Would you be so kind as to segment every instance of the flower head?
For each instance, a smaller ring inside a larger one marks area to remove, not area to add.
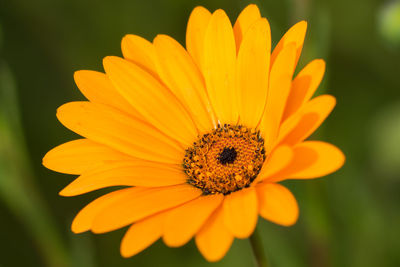
[[[283,37],[271,53],[271,39],[268,21],[261,17],[257,6],[251,4],[242,11],[233,28],[224,10],[218,10],[212,13],[202,7],[194,8],[187,26],[186,49],[168,35],[158,35],[152,43],[136,35],[126,35],[122,41],[123,57],[107,57],[103,60],[105,72],[79,71],[74,75],[77,86],[89,101],[67,103],[58,109],[57,116],[60,122],[84,138],[60,145],[46,154],[42,163],[51,170],[80,176],[59,193],[64,196],[74,196],[102,188],[116,186],[127,186],[98,198],[82,209],[72,223],[72,232],[79,233],[90,230],[95,233],[103,233],[130,225],[121,243],[121,255],[128,257],[138,253],[160,238],[170,247],[182,246],[194,237],[198,248],[208,261],[220,260],[228,250],[234,238],[248,238],[254,230],[259,215],[264,218],[280,225],[289,226],[295,223],[298,217],[298,207],[294,195],[278,182],[288,179],[307,179],[320,177],[333,172],[343,165],[344,157],[341,151],[333,145],[319,141],[304,141],[315,131],[334,108],[335,98],[326,94],[311,99],[324,74],[325,64],[323,60],[313,60],[293,79],[294,71],[301,53],[307,25],[304,21],[297,23]]]

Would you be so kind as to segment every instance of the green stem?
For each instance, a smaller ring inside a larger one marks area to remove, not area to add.
[[[261,237],[258,229],[256,229],[249,239],[251,246],[255,259],[257,266],[258,267],[268,267],[268,263],[264,250]]]

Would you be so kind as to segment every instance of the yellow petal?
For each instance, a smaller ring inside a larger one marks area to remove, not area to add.
[[[187,177],[179,165],[176,165],[138,160],[133,160],[129,161],[121,161],[106,164],[83,174],[71,183],[60,192],[60,195],[65,196],[73,196],[85,193],[102,188],[113,186],[131,186],[158,187],[182,184],[186,182]]]
[[[286,144],[291,146],[296,144],[304,140],[310,136],[322,123],[332,111],[336,103],[335,97],[328,95],[323,95],[315,98],[310,101],[303,106],[303,108],[296,113],[283,123],[279,134],[278,143],[281,144]]]
[[[231,245],[233,241],[233,236],[226,228],[224,223],[222,207],[219,207],[213,214],[206,222],[198,233],[196,234],[195,241],[198,248],[201,253],[208,261],[213,262],[217,261],[224,257]]]
[[[344,165],[345,157],[341,150],[331,144],[319,141],[307,141],[297,144],[293,149],[294,155],[290,163],[286,168],[267,179],[264,181],[271,181],[276,182],[288,179],[309,179],[321,177],[336,171]]]
[[[258,21],[261,17],[260,12],[256,4],[250,4],[241,12],[236,21],[233,29],[234,31],[236,45],[238,52],[240,47],[242,40],[245,35],[247,31],[254,22]]]
[[[219,195],[214,195],[204,196],[196,199],[172,210],[168,215],[165,223],[163,239],[168,246],[175,247],[181,246],[188,242],[196,233],[210,216],[215,209],[220,205],[223,199],[223,195],[217,194]]]
[[[63,105],[57,111],[57,116],[61,123],[71,130],[87,138],[99,143],[106,145],[123,153],[146,160],[180,164],[183,157],[184,150],[172,140],[149,125],[131,116],[128,116],[116,110],[104,105],[86,102],[72,102]]]
[[[163,224],[166,216],[166,212],[162,212],[144,219],[132,225],[125,234],[122,240],[120,250],[122,256],[127,258],[135,255],[139,253],[151,245],[156,241],[162,236],[163,228]]]
[[[265,141],[265,146],[267,153],[270,153],[278,135],[280,123],[291,84],[294,69],[295,53],[295,45],[287,45],[277,58],[275,63],[271,68],[268,92],[266,105],[262,120],[261,119],[260,129]]]
[[[86,98],[92,102],[97,103],[108,105],[120,110],[126,112],[130,114],[137,114],[134,108],[121,96],[117,90],[112,84],[108,77],[103,73],[87,70],[81,70],[74,73],[74,78],[75,82],[82,93]]]
[[[202,191],[192,186],[184,184],[175,186],[155,188],[148,188],[145,190],[136,194],[130,194],[120,199],[104,209],[97,215],[93,223],[92,231],[96,233],[102,233],[114,230],[135,222],[154,214],[185,203],[196,198],[202,194]]]
[[[197,135],[197,132],[192,120],[183,106],[173,94],[151,75],[136,65],[121,58],[115,57],[106,57],[103,61],[104,68],[113,83],[119,91],[135,108],[147,121],[167,135],[184,143],[186,147],[192,144]]]
[[[290,163],[293,156],[293,152],[291,147],[284,145],[280,146],[279,146],[272,151],[269,157],[268,157],[261,170],[257,177],[255,182],[261,181],[277,173],[285,168]]]
[[[279,184],[269,183],[262,183],[258,185],[257,184],[256,188],[258,196],[259,210],[260,215],[265,219],[280,225],[286,226],[290,226],[294,224],[297,220],[299,215],[299,210],[296,199],[290,191],[285,187]]]
[[[255,128],[258,124],[262,116],[265,106],[268,91],[268,87],[271,41],[270,28],[267,20],[263,18],[254,23],[247,31],[239,51],[237,61],[237,83],[239,95],[239,110],[241,124],[243,124],[248,127]]]
[[[213,117],[213,112],[207,94],[203,78],[199,70],[184,48],[176,41],[172,38],[166,35],[158,35],[154,40],[154,46],[156,51],[158,72],[164,82],[168,87],[181,101],[189,112],[201,132],[206,132],[213,128],[215,124]]]
[[[310,100],[313,95],[321,82],[325,71],[325,62],[320,59],[311,61],[307,66],[303,68],[293,81],[288,99],[286,105],[284,114],[282,119],[285,120],[293,114],[305,103]]]
[[[157,77],[157,73],[155,63],[155,52],[152,43],[141,37],[136,35],[129,34],[125,36],[122,40],[121,44],[121,48],[124,58],[136,64],[145,70]]]
[[[236,238],[246,238],[250,236],[253,232],[257,223],[258,213],[257,197],[255,189],[252,187],[248,187],[250,188],[243,189],[230,194],[226,196],[223,206],[224,214],[224,222],[226,226]]]
[[[201,6],[197,6],[192,12],[189,18],[186,35],[186,46],[187,50],[199,68],[202,69],[203,64],[204,60],[204,43],[205,33],[209,22],[211,18],[211,14],[208,10]]]
[[[296,66],[300,56],[302,49],[304,41],[307,28],[307,22],[305,21],[300,21],[289,29],[282,38],[276,46],[273,51],[271,57],[271,65],[272,67],[274,63],[279,54],[283,51],[286,46],[289,45],[294,44],[296,48],[296,53],[295,66]]]
[[[235,73],[236,51],[234,36],[231,24],[228,17],[224,11],[219,9],[213,13],[205,34],[204,53],[205,57],[204,62],[203,74],[206,82],[208,94],[219,121],[223,124],[225,123],[236,124],[238,119],[237,105],[238,96],[235,84]]]
[[[107,194],[100,197],[96,199],[83,208],[76,216],[73,221],[71,228],[74,233],[81,233],[90,230],[92,226],[94,219],[99,212],[116,201],[122,198],[132,194],[137,193],[144,188],[134,187],[136,188],[130,188],[118,190]]]
[[[130,157],[111,148],[89,140],[87,139],[78,139],[65,143],[54,148],[45,155],[43,159],[43,165],[47,168],[58,172],[70,174],[80,174],[106,163],[117,161],[130,159]]]

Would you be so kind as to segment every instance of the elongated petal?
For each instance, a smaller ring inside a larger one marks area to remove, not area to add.
[[[303,68],[293,81],[288,99],[286,105],[284,114],[282,119],[284,120],[293,114],[305,103],[310,100],[313,95],[321,82],[325,71],[325,62],[320,59],[311,61],[307,66]]]
[[[279,184],[269,183],[260,183],[256,188],[258,194],[259,212],[261,216],[265,219],[275,223],[285,226],[290,226],[294,224],[297,220],[299,215],[299,210],[296,199],[290,191],[285,187]]]
[[[130,257],[135,255],[139,253],[151,245],[159,239],[162,235],[163,230],[163,226],[167,212],[162,212],[144,219],[132,225],[125,234],[122,240],[120,250],[122,257]]]
[[[186,46],[187,50],[197,65],[201,70],[204,63],[204,43],[205,33],[209,22],[211,18],[211,14],[208,10],[201,6],[197,6],[192,12],[189,19],[187,27],[186,38]]]
[[[165,223],[163,240],[168,246],[175,247],[181,246],[188,242],[196,233],[210,216],[215,209],[220,205],[223,199],[223,195],[212,195],[208,196],[203,196],[174,209],[169,214]]]
[[[282,170],[287,166],[288,166],[291,161],[293,156],[293,152],[291,147],[284,145],[283,145],[274,149],[271,153],[271,154],[264,164],[260,172],[257,177],[255,182],[261,181],[268,178]]]
[[[308,141],[297,144],[294,148],[294,155],[290,163],[286,168],[265,180],[276,182],[288,179],[309,179],[321,177],[336,171],[343,166],[345,160],[345,156],[338,148],[331,144],[319,141]]]
[[[54,148],[45,155],[43,159],[43,165],[47,168],[58,172],[70,174],[80,174],[84,172],[95,168],[105,163],[123,160],[127,160],[131,158],[129,156],[119,152],[106,146],[87,139],[78,139],[65,143]]]
[[[83,208],[76,216],[73,221],[71,228],[74,233],[81,233],[90,230],[92,226],[94,219],[99,212],[116,201],[130,195],[138,193],[144,189],[142,188],[136,187],[134,188],[130,188],[118,190],[107,194],[100,197],[96,199]]]
[[[120,161],[104,165],[83,174],[71,183],[60,192],[60,195],[65,196],[72,196],[85,193],[102,188],[113,186],[133,186],[156,187],[176,185],[185,183],[187,177],[178,164],[176,165],[138,160],[135,161]]]
[[[114,230],[135,222],[154,214],[185,203],[201,195],[201,190],[185,184],[186,185],[181,185],[157,188],[149,188],[146,190],[137,194],[128,195],[120,199],[111,206],[109,206],[101,211],[96,217],[93,223],[92,231],[96,233],[102,233]]]
[[[152,43],[145,39],[136,35],[130,34],[125,36],[122,40],[121,44],[121,48],[124,58],[136,64],[145,70],[157,77],[155,62],[155,52]]]
[[[231,245],[233,241],[233,236],[227,229],[224,223],[223,212],[222,208],[218,208],[202,227],[200,231],[196,234],[195,241],[198,248],[201,253],[208,261],[213,262],[217,261],[224,257]]]
[[[277,143],[281,144],[294,145],[304,140],[310,136],[322,123],[332,111],[336,103],[335,97],[328,95],[323,95],[315,98],[304,105],[304,107],[282,124]]]
[[[258,21],[261,17],[260,12],[256,4],[250,4],[241,12],[236,21],[233,29],[234,31],[235,38],[237,50],[238,51],[241,44],[242,40],[245,35],[247,31],[254,22]]]
[[[267,97],[268,89],[269,72],[271,41],[270,27],[266,19],[260,19],[247,30],[240,48],[237,61],[237,83],[239,95],[239,110],[241,123],[249,127],[254,128],[257,126],[263,114]]]
[[[108,76],[119,91],[136,109],[147,121],[170,137],[175,138],[183,143],[187,146],[191,145],[197,135],[197,132],[192,120],[185,109],[175,96],[151,75],[136,65],[121,58],[115,57],[106,57],[103,62],[104,67]]]
[[[227,227],[235,237],[242,238],[246,238],[250,236],[253,232],[257,223],[258,213],[257,197],[255,189],[252,187],[240,190],[230,194],[225,198],[223,206],[224,214],[224,222]]]
[[[86,102],[71,102],[60,107],[57,112],[57,116],[61,123],[71,130],[87,138],[99,143],[104,144],[121,152],[138,158],[169,163],[173,163],[180,164],[183,156],[182,148],[172,140],[149,125],[131,116],[128,116],[116,110],[104,105]]]
[[[75,82],[82,93],[86,98],[92,102],[97,103],[108,105],[113,107],[119,110],[126,112],[130,114],[137,114],[136,110],[123,98],[117,90],[112,84],[108,77],[103,73],[87,70],[81,70],[74,73],[74,78]]]
[[[235,84],[235,75],[236,49],[233,31],[229,19],[223,10],[216,10],[211,17],[205,36],[204,51],[205,56],[203,72],[206,82],[209,97],[218,119],[223,123],[228,123],[233,124],[237,123],[238,116],[237,107],[238,96]]]
[[[263,134],[265,142],[265,147],[268,154],[271,151],[277,137],[282,116],[291,85],[291,80],[294,72],[295,52],[295,45],[287,45],[279,55],[271,69],[267,101],[263,117],[260,126],[261,133]]]
[[[307,28],[307,22],[305,21],[300,21],[289,29],[282,38],[276,46],[273,51],[271,57],[271,65],[272,67],[274,63],[279,54],[283,51],[286,46],[289,45],[294,44],[296,48],[296,55],[295,66],[296,66],[300,56],[302,49],[304,41]]]
[[[199,70],[187,52],[179,43],[169,36],[163,35],[158,35],[154,41],[154,45],[157,56],[157,64],[158,72],[164,82],[170,89],[181,101],[189,111],[192,118],[193,118],[201,132],[206,132],[213,128],[215,124],[213,117],[213,112],[207,94],[203,78]]]

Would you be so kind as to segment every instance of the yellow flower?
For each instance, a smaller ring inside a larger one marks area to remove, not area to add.
[[[138,253],[160,238],[170,247],[182,246],[194,237],[198,248],[207,260],[216,261],[222,258],[228,250],[234,238],[247,238],[253,233],[259,215],[275,223],[286,226],[294,225],[298,217],[298,207],[294,196],[278,182],[288,179],[310,179],[332,173],[344,164],[344,154],[333,145],[319,141],[305,141],[320,125],[335,106],[335,98],[326,94],[311,99],[323,76],[326,64],[321,59],[314,60],[304,67],[293,80],[293,74],[302,49],[307,25],[303,20],[288,30],[271,54],[271,39],[268,21],[261,17],[257,6],[250,5],[241,12],[233,28],[224,10],[217,10],[212,14],[203,7],[194,8],[187,26],[186,49],[168,35],[157,35],[152,44],[139,36],[127,35],[122,40],[123,58],[111,56],[104,59],[105,74],[93,71],[79,71],[75,73],[76,84],[89,101],[67,103],[58,109],[57,116],[61,123],[84,138],[65,143],[48,152],[42,162],[47,168],[60,172],[80,176],[59,193],[63,196],[72,196],[111,186],[127,186],[96,199],[81,210],[72,223],[72,232],[79,233],[90,230],[95,233],[103,233],[130,225],[121,243],[121,255],[128,257]]]

